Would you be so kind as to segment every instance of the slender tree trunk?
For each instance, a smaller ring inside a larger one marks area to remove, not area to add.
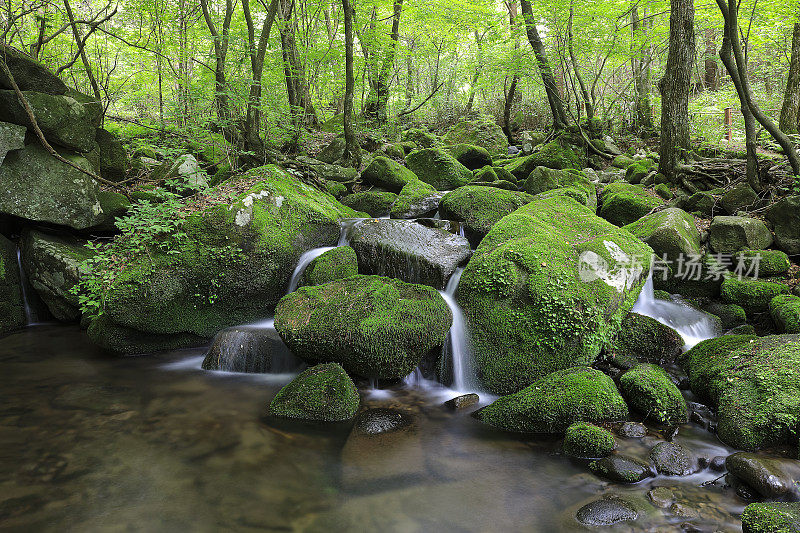
[[[37,39],[30,47],[30,54],[34,59],[38,59],[45,36],[47,24],[47,4],[43,4],[41,13],[36,15],[38,19],[39,23]]]
[[[405,109],[410,108],[414,97],[414,78],[413,59],[413,55],[415,48],[415,43],[412,38],[408,43],[408,49],[406,59],[406,77],[405,96],[406,100]]]
[[[360,150],[353,127],[353,101],[355,84],[354,69],[353,46],[353,8],[349,0],[342,0],[342,5],[344,13],[345,53],[345,91],[343,121],[345,139],[346,143],[342,160],[349,163],[357,169],[360,167]]]
[[[652,111],[650,100],[650,65],[651,59],[649,46],[646,42],[647,37],[645,31],[647,23],[639,18],[638,10],[635,5],[631,11],[631,23],[634,46],[632,61],[632,65],[634,80],[635,106],[635,125],[640,131],[653,130]],[[644,16],[648,15],[645,9]]]
[[[208,5],[208,0],[200,0],[201,7],[206,24],[214,41],[215,71],[215,100],[217,108],[217,115],[220,122],[219,126],[225,138],[233,144],[238,144],[238,134],[234,120],[234,114],[230,104],[229,91],[225,70],[229,41],[229,32],[234,10],[233,0],[227,0],[221,34],[211,16]]]
[[[739,37],[738,16],[738,7],[737,0],[729,0],[727,6],[724,0],[716,0],[722,12],[725,24],[725,37],[729,42],[729,47],[723,46],[726,52],[722,59],[727,71],[733,78],[735,72],[738,79],[737,90],[743,109],[748,108],[752,115],[765,129],[781,147],[788,159],[795,175],[800,175],[800,158],[791,140],[761,109],[755,101],[747,73],[747,65]]]
[[[252,80],[249,93],[245,126],[244,131],[244,140],[246,149],[252,151],[259,152],[263,151],[264,145],[260,138],[261,116],[262,76],[267,45],[271,29],[277,10],[278,0],[271,0],[257,43],[255,39],[255,28],[250,8],[249,0],[241,0],[248,31],[249,55],[250,55]]]
[[[305,72],[297,50],[295,38],[295,27],[292,16],[294,5],[294,0],[281,0],[282,5],[278,7],[277,13],[280,20],[279,30],[281,39],[282,56],[284,64],[284,72],[287,88],[287,94],[295,125],[304,124],[317,125],[319,122],[314,108],[311,102],[307,84],[305,78]]]
[[[370,89],[365,106],[364,115],[380,124],[385,123],[388,119],[387,109],[389,94],[389,75],[393,68],[399,36],[399,29],[403,0],[394,0],[390,40],[384,53],[377,76],[370,76]]]
[[[553,126],[554,130],[562,130],[567,124],[567,118],[562,101],[559,95],[555,79],[547,58],[545,49],[538,32],[536,22],[533,17],[531,5],[529,0],[521,0],[521,5],[522,13],[525,24],[527,36],[536,57],[538,66],[553,117]]]
[[[587,121],[594,119],[594,110],[588,90],[580,71],[574,52],[573,39],[574,0],[570,5],[570,11],[568,25],[568,51],[571,63],[575,76],[580,88],[581,95],[586,113]]]
[[[671,0],[669,50],[664,76],[659,82],[662,98],[662,105],[659,171],[672,180],[676,180],[679,163],[684,159],[690,147],[690,135],[688,109],[688,102],[691,83],[691,76],[695,55],[694,12],[694,0]]]
[[[480,77],[483,67],[484,60],[483,55],[483,36],[475,29],[474,34],[477,47],[477,62],[470,86],[468,100],[467,104],[465,108],[465,112],[468,116],[471,112],[474,104],[474,100],[476,92],[476,86]]]
[[[705,30],[705,60],[704,65],[705,69],[704,76],[704,84],[706,89],[716,91],[719,86],[719,70],[716,58],[716,33],[714,28],[710,27]]]
[[[780,117],[779,126],[782,131],[788,134],[793,134],[798,133],[798,121],[800,118],[800,23],[795,23],[793,28],[792,51],[787,83]]]
[[[509,142],[513,142],[511,127],[511,113],[514,99],[519,78],[519,76],[515,73],[512,78],[512,80],[508,90],[505,94],[503,124],[502,128],[504,133],[509,141]]]
[[[80,50],[80,56],[85,69],[86,74],[92,88],[94,95],[98,102],[102,102],[102,96],[96,79],[93,73],[85,51],[85,46],[81,46],[82,38],[80,31],[75,21],[72,9],[69,0],[64,0],[65,9],[76,44]]]

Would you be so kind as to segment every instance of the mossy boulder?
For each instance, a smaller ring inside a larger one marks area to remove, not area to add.
[[[545,199],[561,197],[565,197],[570,198],[590,209],[593,213],[596,212],[597,200],[596,193],[593,191],[589,191],[583,188],[569,187],[560,188],[554,189],[535,195],[535,198],[540,199]]]
[[[579,192],[579,196],[581,199],[585,197],[586,201],[577,200],[591,209],[596,210],[597,204],[596,189],[594,184],[581,172],[570,169],[566,170],[558,170],[540,166],[535,168],[528,176],[523,185],[523,189],[530,194],[535,195],[556,189],[574,189]]]
[[[725,443],[743,450],[750,450],[796,442],[796,433],[800,417],[800,335],[779,335],[760,337],[749,335],[725,335],[720,337],[703,341],[681,356],[681,364],[688,373],[691,389],[700,399],[718,410],[718,435]]]
[[[25,325],[26,321],[25,306],[17,262],[17,246],[12,242],[0,234],[0,337]]]
[[[642,159],[626,167],[625,178],[626,181],[633,184],[640,184],[644,178],[646,178],[651,171],[655,170],[656,165],[652,160],[646,159]]]
[[[316,159],[324,163],[333,164],[340,160],[344,153],[346,142],[343,136],[338,136],[333,139],[316,155]]]
[[[383,156],[377,156],[369,164],[361,174],[361,179],[375,186],[398,192],[407,184],[418,179],[416,175],[410,170],[396,161]]]
[[[733,257],[733,266],[744,274],[761,277],[772,277],[781,276],[787,273],[791,265],[788,255],[782,251],[772,250],[743,250]]]
[[[303,273],[300,283],[300,285],[319,285],[358,274],[358,260],[355,252],[350,246],[340,246],[325,252],[310,262]]]
[[[601,204],[599,215],[613,224],[621,227],[638,220],[664,204],[662,199],[653,195],[641,186],[631,184],[623,182],[615,182],[605,187],[600,196]]]
[[[681,353],[684,341],[678,332],[650,317],[631,312],[627,314],[623,320],[618,335],[608,349],[608,357],[618,365],[624,368],[633,366],[638,362],[647,362],[660,364],[671,363]]]
[[[471,252],[468,240],[443,229],[426,227],[418,223],[405,220],[366,220],[357,225],[352,232],[350,244],[356,252],[360,271],[367,274],[374,274],[396,278],[412,283],[422,283],[442,290],[456,268],[468,259]]]
[[[542,145],[539,149],[529,156],[529,163],[534,168],[538,166],[542,166],[554,169],[569,169],[567,168],[582,169],[585,165],[585,156],[579,153],[579,148],[561,139],[557,139],[546,144]]]
[[[768,208],[765,213],[767,219],[774,224],[775,240],[778,248],[791,255],[800,254],[800,196],[789,196],[780,200]]]
[[[626,169],[630,166],[636,164],[636,160],[628,155],[622,154],[617,156],[612,160],[611,165],[612,166],[619,169]]]
[[[782,333],[791,333],[796,334],[800,333],[800,297],[788,294],[782,294],[774,297],[770,302],[769,307],[770,313],[778,331]]]
[[[720,289],[727,271],[727,264],[718,260],[716,254],[706,253],[699,257],[685,257],[682,267],[680,263],[661,263],[659,271],[654,273],[653,278],[655,288],[666,291],[672,294],[679,294],[687,298],[707,297],[711,298],[720,297]]]
[[[401,138],[401,142],[410,142],[421,148],[433,148],[441,145],[441,140],[433,133],[417,128],[410,128],[402,133]]]
[[[409,168],[419,179],[433,186],[438,190],[451,190],[467,184],[472,180],[473,176],[471,171],[442,149],[436,148],[426,148],[412,152],[406,156],[406,162]]]
[[[89,152],[97,147],[95,139],[95,115],[92,107],[86,106],[71,96],[65,95],[56,96],[34,91],[23,91],[40,128],[46,139],[52,144],[80,152]],[[0,90],[0,121],[4,121],[25,126],[31,128],[29,118],[13,90]]]
[[[702,310],[708,313],[712,314],[720,319],[720,325],[723,330],[727,330],[745,324],[747,319],[745,309],[739,305],[723,303],[721,302],[713,301],[701,306]]]
[[[27,230],[22,237],[23,264],[28,280],[56,319],[63,321],[75,321],[81,316],[78,297],[70,291],[88,271],[81,264],[94,255],[85,245],[85,242],[71,237],[50,235],[36,230]]]
[[[97,182],[84,173],[55,159],[37,143],[33,143],[20,150],[16,150],[8,153],[0,169],[0,212],[29,220],[67,226],[77,229],[85,229],[101,223],[107,218],[98,200],[99,188]],[[89,161],[83,157],[65,152],[61,154],[73,163],[84,169],[95,172]]]
[[[746,506],[741,516],[742,520],[743,533],[800,533],[800,502],[766,502],[764,503],[752,503]]]
[[[711,193],[704,191],[700,191],[689,196],[683,195],[676,198],[673,202],[674,206],[682,209],[690,213],[705,217],[709,217],[714,213],[716,200]]]
[[[474,185],[486,185],[499,180],[497,172],[492,166],[488,165],[474,171],[474,178],[471,184]]]
[[[467,316],[482,380],[493,392],[505,394],[517,391],[550,372],[578,365],[590,364],[618,331],[623,317],[629,312],[637,298],[649,267],[652,250],[629,233],[613,226],[570,198],[556,197],[535,200],[511,213],[495,224],[474,253],[463,273],[456,295]],[[642,268],[631,268],[632,257],[642,257]]]
[[[572,424],[579,421],[595,423],[625,419],[629,414],[627,406],[611,378],[599,371],[586,367],[573,367],[554,372],[535,381],[527,387],[515,393],[500,398],[491,404],[475,413],[476,418],[487,424],[511,432],[534,433],[562,433]]]
[[[666,201],[670,201],[673,197],[673,193],[667,184],[663,183],[658,183],[654,188],[654,192],[660,197]]]
[[[726,212],[730,215],[735,215],[741,210],[753,207],[759,202],[759,198],[755,191],[746,183],[739,183],[721,196],[721,203]]]
[[[363,191],[345,196],[340,200],[343,205],[350,207],[355,210],[364,212],[368,214],[372,217],[381,217],[389,214],[392,206],[397,198],[397,194],[391,192],[381,191]]]
[[[578,422],[569,426],[566,430],[563,445],[563,450],[566,455],[579,458],[596,459],[610,455],[616,448],[616,442],[613,434],[607,430],[597,426],[583,422]]]
[[[482,116],[475,120],[465,120],[454,125],[447,133],[442,140],[448,144],[459,144],[464,143],[478,146],[483,148],[493,155],[497,154],[504,155],[508,153],[508,141],[500,126],[496,124],[492,118],[487,116]]]
[[[492,164],[492,158],[488,151],[482,147],[469,144],[459,144],[449,145],[444,147],[447,152],[468,169],[473,170],[479,169]]]
[[[28,55],[9,46],[3,42],[0,46],[0,51],[18,87],[23,91],[33,90],[53,95],[64,95],[68,90],[66,84],[42,64]],[[0,72],[0,89],[14,89],[4,72]]]
[[[25,145],[24,143],[27,129],[23,126],[6,122],[0,122],[0,165],[2,164],[9,151],[23,149]]]
[[[354,418],[360,404],[360,398],[355,385],[343,368],[335,363],[327,363],[308,368],[280,390],[269,404],[269,414],[275,417],[324,422],[340,422]]]
[[[161,334],[165,347],[174,347],[175,343],[165,340],[175,335],[186,341],[208,338],[224,328],[261,319],[269,313],[284,294],[297,261],[304,252],[313,248],[334,245],[340,237],[340,219],[366,216],[336,202],[331,196],[301,182],[292,174],[270,165],[251,170],[242,178],[256,183],[231,203],[219,203],[188,217],[183,226],[186,237],[173,245],[174,254],[155,250],[132,261],[120,272],[103,296],[105,303],[103,314],[106,319],[88,331],[91,339],[101,345],[113,348],[104,338],[104,331],[115,324],[133,331],[114,334],[120,339],[119,346],[132,353],[139,353],[135,342],[150,334]],[[160,344],[148,341],[147,347]]]
[[[772,234],[763,222],[755,218],[734,216],[718,216],[713,218],[712,222],[709,228],[709,244],[716,253],[733,253],[743,250],[761,250],[770,246],[773,241]]]
[[[401,378],[412,372],[424,357],[441,349],[452,322],[452,315],[444,300],[438,292],[430,287],[406,283],[392,278],[359,275],[321,285],[302,287],[282,298],[275,310],[275,327],[294,354],[310,364],[322,362],[338,362],[350,373],[368,378],[389,379]]]
[[[130,159],[121,142],[115,135],[104,129],[98,128],[96,131],[95,140],[98,146],[97,152],[98,156],[98,167],[103,178],[115,182],[123,180],[131,166]]]
[[[658,424],[671,426],[683,424],[687,421],[687,407],[683,396],[664,370],[658,366],[651,364],[639,364],[623,374],[620,379],[620,387],[623,395],[632,408],[645,415],[646,419]]]
[[[721,294],[723,301],[739,305],[744,308],[748,314],[754,313],[767,312],[772,299],[780,294],[787,294],[791,292],[789,286],[782,284],[745,278],[739,278],[735,276],[729,276],[723,282],[721,286]]]
[[[631,484],[640,482],[655,475],[653,469],[649,463],[638,458],[620,454],[614,454],[592,462],[589,465],[590,470],[597,476],[619,483],[627,483]]]
[[[659,257],[671,262],[677,261],[681,255],[688,256],[700,254],[700,235],[693,216],[679,208],[668,208],[661,211],[647,215],[634,222],[622,227],[638,237],[649,245]]]
[[[488,233],[494,224],[508,214],[533,200],[533,196],[522,192],[512,191],[490,187],[469,185],[454,190],[446,194],[442,199],[440,206],[440,213],[442,218],[464,222],[465,227],[472,234],[482,237]]]
[[[433,214],[438,208],[443,194],[439,192],[432,186],[420,180],[412,180],[403,187],[391,209],[390,214],[391,218],[406,219],[411,219]]]

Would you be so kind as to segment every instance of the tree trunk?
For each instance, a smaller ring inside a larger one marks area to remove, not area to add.
[[[215,78],[215,99],[220,127],[224,137],[233,144],[238,144],[238,134],[234,122],[234,115],[230,103],[228,92],[228,87],[225,70],[229,41],[229,31],[234,9],[233,0],[227,0],[221,34],[218,30],[211,16],[208,6],[208,0],[200,0],[201,7],[206,24],[214,42],[215,66],[214,70]]]
[[[706,89],[716,91],[719,86],[719,70],[716,58],[716,36],[714,28],[708,27],[705,33],[705,60],[704,65],[705,69],[704,76],[704,85]]]
[[[353,103],[355,83],[354,70],[353,45],[353,8],[348,0],[342,0],[344,15],[345,49],[345,91],[343,121],[344,133],[346,142],[342,160],[349,163],[358,170],[360,166],[360,150],[353,127]]]
[[[98,102],[102,102],[102,97],[99,86],[93,73],[85,51],[85,47],[81,44],[83,40],[79,29],[75,21],[69,0],[64,0],[64,5],[75,41],[80,50],[80,56],[85,69],[86,74],[92,88],[94,95]]]
[[[546,55],[546,51],[539,35],[535,19],[534,21],[531,5],[529,0],[521,0],[521,5],[522,13],[525,24],[527,36],[536,57],[539,70],[543,83],[553,118],[553,126],[554,130],[562,130],[567,124],[567,119],[562,100],[559,95],[556,83]]]
[[[388,119],[387,108],[389,93],[389,75],[393,67],[399,36],[399,29],[400,19],[402,12],[402,0],[394,0],[393,7],[392,25],[390,37],[390,41],[386,50],[377,75],[370,78],[370,89],[365,108],[364,115],[380,124],[385,123]]]
[[[469,115],[471,112],[474,104],[474,100],[476,92],[476,86],[480,77],[483,67],[484,60],[483,55],[483,36],[476,30],[474,30],[474,35],[477,47],[477,62],[470,86],[468,100],[465,109],[465,114]]]
[[[798,133],[798,120],[800,117],[800,23],[795,23],[793,28],[792,51],[787,83],[780,117],[779,126],[782,131],[788,134],[794,134]]]
[[[638,10],[635,5],[631,11],[631,23],[634,46],[632,61],[635,99],[634,103],[635,113],[634,121],[635,125],[640,131],[653,130],[652,110],[650,100],[650,64],[651,60],[650,53],[650,48],[647,44],[645,30],[647,23],[639,18]],[[646,9],[643,15],[647,16]]]
[[[662,105],[659,171],[673,181],[676,180],[679,162],[683,160],[690,147],[690,137],[688,107],[692,68],[695,57],[694,10],[693,0],[671,0],[669,50],[664,76],[659,83],[662,99]]]
[[[594,110],[587,87],[581,74],[578,65],[574,52],[573,45],[573,30],[574,8],[574,0],[570,5],[570,11],[568,25],[568,51],[571,63],[575,76],[580,88],[581,95],[583,100],[587,121],[594,119]]]
[[[512,80],[508,90],[505,94],[504,107],[503,125],[502,127],[503,131],[510,143],[513,142],[511,127],[511,112],[516,91],[517,84],[520,77],[515,73],[512,78]]]
[[[276,11],[281,22],[279,29],[281,40],[282,56],[284,64],[284,72],[287,88],[287,93],[294,123],[298,125],[302,124],[317,125],[319,121],[311,101],[302,61],[300,59],[295,40],[295,29],[292,15],[294,6],[294,0],[281,0],[282,5]]]
[[[406,98],[405,109],[410,108],[414,97],[414,80],[413,57],[413,53],[415,48],[415,44],[413,40],[410,40],[407,46],[408,49],[406,59],[406,75],[405,98]]]
[[[255,41],[255,29],[250,8],[249,0],[241,0],[248,31],[249,52],[251,63],[252,82],[250,87],[244,131],[244,143],[247,150],[258,152],[263,151],[264,145],[260,138],[261,118],[261,110],[262,76],[267,46],[271,29],[277,10],[278,0],[272,0],[269,6],[267,15],[264,20],[258,42]]]

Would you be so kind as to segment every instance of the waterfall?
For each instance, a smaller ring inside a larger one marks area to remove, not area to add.
[[[684,340],[684,350],[688,350],[700,342],[718,335],[716,323],[711,316],[684,303],[656,299],[654,295],[654,286],[651,272],[631,312],[650,317],[678,332]]]
[[[308,265],[315,259],[324,253],[335,248],[336,247],[320,247],[309,250],[302,254],[292,274],[287,292],[287,294],[296,290],[303,274]]]
[[[453,322],[448,334],[443,353],[443,359],[452,369],[453,382],[451,388],[460,392],[472,392],[480,388],[477,382],[466,322],[466,318],[461,308],[455,300],[454,295],[463,272],[463,268],[458,268],[449,279],[444,291],[439,291],[453,314]]]
[[[24,307],[26,323],[26,325],[31,325],[35,322],[27,291],[28,280],[23,267],[21,249],[17,247],[17,259],[19,274],[20,289]]]

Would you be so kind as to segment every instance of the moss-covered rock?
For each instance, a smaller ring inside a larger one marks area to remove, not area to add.
[[[626,181],[633,184],[639,184],[651,171],[655,169],[657,165],[651,159],[642,159],[626,167],[625,178]]]
[[[743,250],[735,255],[733,259],[734,267],[744,274],[749,273],[749,275],[761,277],[770,277],[781,276],[787,273],[791,265],[788,255],[783,252],[775,250]]]
[[[473,170],[479,169],[492,164],[492,158],[488,151],[484,148],[474,145],[461,143],[452,145],[444,146],[445,150],[468,169]]]
[[[718,260],[716,254],[706,253],[699,257],[685,257],[683,265],[673,263],[661,264],[662,270],[653,274],[654,288],[667,291],[672,294],[679,294],[687,298],[707,297],[711,298],[720,297],[720,289],[727,269],[726,265]]]
[[[330,422],[346,421],[354,418],[360,403],[360,397],[354,384],[343,368],[335,363],[327,363],[308,368],[280,390],[269,404],[269,414],[276,417],[304,420]]]
[[[663,369],[653,364],[639,364],[622,375],[620,379],[620,387],[623,395],[633,409],[646,415],[646,419],[662,425],[679,425],[687,422],[687,408],[685,400],[678,389]]]
[[[341,199],[341,203],[357,211],[361,211],[367,213],[372,217],[380,217],[389,214],[392,206],[397,198],[397,194],[391,192],[381,191],[364,191],[345,196]]]
[[[113,134],[99,127],[96,131],[95,140],[98,146],[98,167],[103,178],[113,181],[120,181],[124,179],[131,166],[128,155],[119,139]]]
[[[25,306],[17,262],[17,247],[13,242],[0,235],[0,337],[18,328],[23,327],[26,323]]]
[[[770,302],[769,307],[770,313],[778,331],[782,333],[800,333],[800,297],[788,294],[782,294],[774,297]]]
[[[220,329],[264,318],[284,294],[293,270],[301,254],[313,248],[334,245],[339,239],[341,218],[353,218],[365,215],[339,204],[329,195],[301,182],[291,174],[274,166],[264,166],[250,171],[243,179],[257,179],[256,184],[231,203],[217,204],[189,217],[182,227],[186,237],[173,245],[174,254],[153,250],[125,266],[104,295],[106,324],[115,324],[143,334],[176,335],[186,340],[211,337]],[[121,335],[119,345],[131,350],[143,351],[130,343],[141,337]],[[103,328],[89,329],[91,339],[102,345],[108,345],[101,337]]]
[[[347,186],[345,184],[335,181],[329,180],[325,180],[325,190],[335,198],[339,199],[347,194],[348,192]]]
[[[325,252],[310,262],[303,273],[300,283],[300,285],[319,285],[358,274],[358,260],[355,252],[350,246],[340,246]]]
[[[615,182],[605,187],[600,196],[601,204],[599,215],[613,224],[621,227],[636,221],[664,204],[662,199],[653,195],[641,186],[620,182]]]
[[[446,194],[442,199],[440,206],[440,212],[443,219],[462,221],[468,231],[483,238],[495,223],[508,214],[533,200],[533,196],[522,192],[511,191],[490,187],[469,185],[454,190]]]
[[[406,219],[411,219],[433,214],[438,208],[443,194],[438,192],[434,187],[420,180],[413,180],[406,184],[401,191],[391,209],[390,214],[391,218]]]
[[[54,158],[36,142],[20,150],[9,152],[0,168],[0,212],[29,220],[68,226],[77,229],[85,229],[102,223],[106,217],[98,200],[99,188],[97,182],[84,173]],[[95,172],[89,161],[83,157],[63,152],[62,156],[84,169]]]
[[[721,203],[726,212],[730,215],[735,215],[741,210],[753,207],[759,202],[759,197],[748,183],[739,183],[721,196]]]
[[[729,276],[723,282],[721,286],[721,294],[723,301],[739,305],[744,308],[748,314],[764,312],[768,311],[770,302],[777,295],[790,293],[789,286],[777,283],[744,278],[740,279],[735,276]]]
[[[557,139],[540,147],[539,149],[529,156],[529,164],[534,168],[538,166],[542,166],[554,169],[569,169],[567,168],[582,169],[585,165],[585,156],[579,153],[578,148],[568,143],[562,139]]]
[[[636,161],[628,155],[622,154],[617,156],[612,160],[611,165],[616,168],[621,169],[626,169],[630,166],[636,164]]]
[[[331,140],[316,156],[319,161],[330,164],[336,163],[338,161],[342,158],[346,144],[344,137],[340,135]]]
[[[504,394],[520,390],[538,378],[556,370],[591,363],[617,332],[622,319],[632,307],[645,280],[652,250],[629,233],[613,226],[570,198],[536,199],[497,222],[478,247],[463,273],[456,296],[468,319],[482,380],[494,392]],[[642,269],[631,268],[630,260],[635,256],[642,258]],[[619,264],[626,259],[630,262],[626,267]]]
[[[710,302],[701,306],[702,310],[714,315],[720,319],[720,325],[723,330],[728,330],[746,323],[747,318],[745,310],[741,306],[734,304],[729,304],[718,302]]]
[[[742,521],[743,533],[800,533],[800,503],[794,502],[767,502],[765,503],[752,503],[746,506],[742,514]]]
[[[763,447],[795,442],[797,426],[800,421],[800,337],[796,335],[777,335],[758,338],[750,335],[726,335],[713,339],[703,341],[681,356],[681,364],[688,373],[690,386],[702,401],[706,401],[718,411],[718,435],[724,442],[739,449],[754,450]]]
[[[23,91],[40,128],[47,140],[52,144],[80,152],[90,152],[97,147],[95,139],[95,115],[92,107],[86,106],[71,96],[65,95],[56,96],[34,91]],[[4,121],[31,127],[27,114],[13,90],[0,90],[0,121]]]
[[[566,429],[563,446],[563,450],[566,455],[579,458],[596,459],[610,455],[616,448],[616,442],[613,434],[607,430],[597,426],[583,422],[578,422],[571,425]]]
[[[663,183],[658,183],[654,188],[654,190],[658,196],[667,201],[673,198],[673,193],[667,184]]]
[[[622,321],[619,333],[608,349],[608,357],[618,365],[624,368],[633,366],[638,362],[647,362],[659,364],[670,363],[681,353],[684,341],[678,332],[650,317],[635,313],[628,313]]]
[[[360,272],[393,277],[412,283],[422,283],[442,290],[456,268],[470,257],[470,247],[467,239],[443,229],[426,227],[418,223],[405,220],[368,220],[360,223],[352,231],[350,244],[357,253]]]
[[[0,164],[1,166],[6,156],[10,151],[23,149],[25,145],[24,143],[26,135],[27,129],[23,126],[6,122],[0,122]]]
[[[79,281],[83,273],[81,263],[93,255],[91,251],[85,247],[85,242],[74,238],[49,235],[36,230],[27,230],[22,237],[23,265],[29,281],[55,318],[62,321],[74,321],[80,317],[79,302],[77,295],[72,294],[71,290]]]
[[[411,171],[421,180],[433,186],[438,190],[451,190],[469,183],[474,178],[471,171],[442,149],[436,148],[426,148],[412,152],[406,156],[406,162]]]
[[[783,198],[771,206],[766,211],[766,217],[774,226],[776,246],[790,255],[800,254],[800,196],[796,195]]]
[[[392,191],[400,191],[407,184],[418,179],[416,175],[410,170],[396,161],[382,156],[377,156],[370,163],[361,174],[362,180],[378,187],[382,187]]]
[[[61,95],[66,93],[68,89],[64,82],[43,65],[28,55],[17,50],[3,42],[0,46],[0,51],[18,87],[23,91],[33,90],[53,95]],[[0,72],[0,89],[14,89],[4,72]]]
[[[581,198],[585,197],[586,201],[578,201],[593,210],[596,210],[597,202],[595,185],[581,172],[575,171],[571,169],[565,170],[558,170],[540,166],[535,168],[528,176],[522,188],[530,194],[535,195],[548,191],[556,189],[575,189],[582,192]]]
[[[659,257],[671,262],[677,261],[681,255],[687,256],[700,254],[700,235],[693,216],[679,208],[668,208],[661,211],[647,215],[634,222],[622,227],[648,244]]]
[[[437,291],[427,286],[410,284],[391,278],[359,275],[317,286],[303,287],[285,296],[276,307],[275,327],[294,354],[310,364],[329,361],[340,363],[349,373],[369,378],[398,379],[410,374],[424,357],[441,348],[451,325],[452,315],[444,300]]]
[[[690,196],[680,195],[673,201],[674,206],[693,214],[705,217],[709,217],[714,213],[716,200],[711,193],[704,191],[699,191]]]
[[[493,182],[499,180],[497,172],[492,166],[488,165],[474,171],[474,178],[471,184],[474,185],[485,185]]]
[[[441,145],[441,140],[434,134],[419,128],[410,128],[402,133],[401,138],[402,142],[412,143],[420,148],[433,148]]]
[[[476,418],[487,424],[507,431],[529,433],[562,433],[572,424],[579,421],[595,423],[625,419],[628,415],[628,409],[611,378],[599,371],[586,367],[573,367],[554,372],[539,379],[520,391],[500,398],[475,414]]]
[[[732,216],[718,216],[713,218],[712,222],[709,228],[709,244],[714,251],[720,253],[733,253],[743,250],[761,250],[770,246],[773,241],[772,234],[763,222],[755,218]]]
[[[508,153],[508,141],[500,126],[496,124],[492,118],[487,116],[482,116],[475,120],[465,120],[456,124],[448,131],[442,140],[447,144],[459,144],[463,143],[480,146],[485,149],[491,154],[497,154],[504,155]]]

